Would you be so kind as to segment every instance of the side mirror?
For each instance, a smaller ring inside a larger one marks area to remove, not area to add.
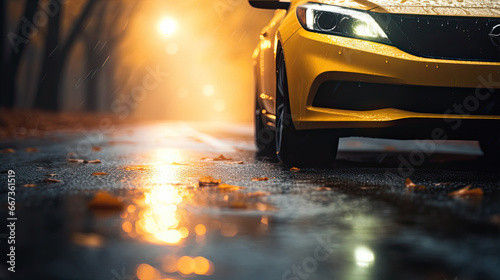
[[[278,0],[259,0],[253,1],[255,0],[249,0],[249,3],[252,7],[264,9],[287,9],[289,8],[291,3],[289,2],[281,2]]]

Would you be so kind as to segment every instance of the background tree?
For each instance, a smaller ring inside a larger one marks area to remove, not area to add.
[[[56,111],[60,109],[60,85],[63,74],[63,70],[66,65],[70,52],[77,38],[81,33],[82,29],[93,9],[97,1],[95,0],[88,0],[74,22],[65,40],[61,38],[60,25],[64,8],[69,2],[63,2],[62,6],[55,15],[49,19],[48,30],[45,47],[45,52],[38,90],[35,101],[35,107],[42,109]],[[55,0],[48,0],[55,4],[60,1]]]
[[[92,112],[101,111],[109,111],[116,92],[117,92],[112,71],[115,60],[113,53],[122,42],[128,30],[127,28],[130,16],[137,2],[125,1],[102,1],[97,4],[96,11],[83,32],[83,38],[85,46],[87,60],[85,64],[88,75],[86,82],[85,109]]]
[[[38,7],[38,1],[32,1],[26,0],[23,14],[17,25],[16,31],[5,35],[5,21],[7,9],[7,1],[1,1],[1,10],[2,16],[0,21],[2,21],[1,28],[2,26],[2,69],[1,82],[3,89],[3,93],[0,98],[0,106],[8,107],[10,108],[14,106],[16,93],[16,79],[21,60],[22,58],[33,31],[34,33],[32,22]],[[3,56],[7,52],[6,58]],[[6,50],[4,46],[8,46]]]

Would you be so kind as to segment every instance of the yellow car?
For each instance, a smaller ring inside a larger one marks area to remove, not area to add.
[[[282,162],[297,165],[331,164],[335,159],[339,137],[355,136],[406,139],[433,139],[440,142],[449,139],[478,140],[486,156],[492,159],[500,159],[500,2],[488,0],[439,0],[433,1],[401,0],[301,0],[286,2],[261,0],[248,2],[255,8],[276,9],[274,17],[261,33],[261,40],[253,54],[256,85],[255,135],[258,149],[263,153],[275,153]]]

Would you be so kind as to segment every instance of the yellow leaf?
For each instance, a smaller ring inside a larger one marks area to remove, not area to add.
[[[300,168],[294,167],[290,168],[290,171],[295,172],[299,172],[300,170]]]
[[[221,183],[221,180],[219,179],[214,179],[214,178],[210,176],[208,177],[204,177],[199,179],[199,184],[200,186],[204,186],[217,185]]]
[[[85,160],[84,163],[96,164],[94,163],[103,163],[98,159],[94,160],[89,160],[91,161]]]
[[[234,191],[245,188],[243,187],[237,186],[226,184],[219,184],[218,187],[218,189],[228,191]]]
[[[270,179],[267,177],[262,177],[260,178],[253,178],[250,180],[255,181],[266,181]]]
[[[232,160],[232,158],[228,158],[221,154],[221,155],[218,156],[218,157],[211,159],[214,161],[223,161]]]
[[[473,186],[471,185],[469,185],[459,190],[449,193],[449,196],[462,197],[479,197],[483,196],[484,193],[483,193],[482,189],[478,188],[474,189],[469,189]]]
[[[152,166],[144,165],[138,165],[134,166],[130,166],[125,168],[125,170],[129,171],[136,170],[152,170],[153,168]]]
[[[108,175],[108,173],[102,172],[95,172],[91,174],[94,176]]]
[[[417,189],[417,190],[421,189],[425,189],[426,187],[422,185],[416,185],[410,178],[406,178],[405,184],[408,189]]]
[[[242,164],[245,162],[241,161],[227,161],[224,163],[229,164]]]

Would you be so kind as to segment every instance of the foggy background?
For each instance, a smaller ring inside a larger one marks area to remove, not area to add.
[[[116,114],[123,119],[130,117],[145,119],[199,120],[249,122],[253,119],[253,90],[252,53],[258,42],[260,31],[272,17],[273,11],[253,9],[246,0],[185,0],[181,1],[165,0],[51,0],[29,1],[10,0],[3,1],[2,12],[5,19],[2,53],[3,89],[2,106],[14,108],[34,108],[62,112],[99,112]],[[9,90],[10,79],[13,83],[13,89]],[[15,68],[16,56],[19,61]],[[58,70],[61,74],[57,82]],[[57,67],[61,60],[62,67]]]

